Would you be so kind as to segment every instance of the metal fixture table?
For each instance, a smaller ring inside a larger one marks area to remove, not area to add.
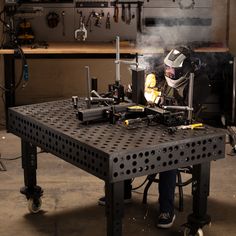
[[[107,228],[107,235],[112,236],[118,236],[122,235],[122,228],[124,180],[139,176],[148,175],[185,166],[193,165],[193,212],[188,218],[188,223],[192,229],[197,230],[210,222],[210,217],[206,214],[207,208],[207,198],[209,194],[210,162],[224,157],[225,153],[225,134],[220,130],[208,127],[203,130],[181,130],[171,135],[167,132],[166,127],[161,125],[145,127],[133,130],[129,130],[119,125],[113,125],[106,123],[84,125],[79,122],[76,117],[77,110],[73,109],[72,105],[70,100],[57,101],[11,108],[9,110],[9,131],[22,138],[22,163],[24,171],[25,191],[27,198],[38,196],[39,198],[41,189],[37,184],[36,178],[37,160],[36,147],[38,146],[49,152],[70,163],[105,181]],[[79,100],[80,108],[86,104],[81,100]]]

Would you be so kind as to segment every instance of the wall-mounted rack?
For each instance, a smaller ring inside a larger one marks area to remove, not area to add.
[[[77,1],[76,4],[77,9],[78,7],[83,8],[83,7],[86,8],[94,7],[95,8],[105,8],[109,6],[108,1],[90,2],[91,1],[84,2],[86,1]]]

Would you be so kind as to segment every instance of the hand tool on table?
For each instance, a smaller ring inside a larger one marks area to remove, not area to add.
[[[174,133],[178,130],[183,130],[192,129],[190,130],[199,129],[205,129],[205,126],[204,128],[203,123],[193,123],[195,124],[184,125],[169,127],[168,128],[168,132],[170,133]]]

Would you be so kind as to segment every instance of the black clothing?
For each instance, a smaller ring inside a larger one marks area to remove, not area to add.
[[[159,173],[159,195],[160,213],[168,213],[173,216],[174,212],[174,201],[176,181],[177,169]],[[188,106],[188,81],[179,88],[170,88],[167,84],[165,80],[161,81],[158,81],[158,87],[161,86],[163,98],[159,104],[160,106],[165,105],[169,105]],[[194,113],[197,113],[201,108],[202,104],[207,97],[210,89],[208,76],[204,74],[196,73],[194,78],[193,101]],[[131,188],[132,190],[131,180],[125,180],[125,198],[131,198]]]

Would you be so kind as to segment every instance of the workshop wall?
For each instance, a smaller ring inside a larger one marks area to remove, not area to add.
[[[213,0],[213,4],[212,19],[213,19],[212,24],[212,38],[213,38],[215,42],[225,42],[226,38],[226,34],[227,20],[226,21],[227,15],[227,0]]]
[[[236,1],[233,1],[231,0],[230,13],[230,24],[229,41],[230,50],[236,57],[236,13],[235,15],[236,9]]]
[[[91,77],[96,77],[98,80],[98,93],[106,92],[108,89],[108,84],[114,83],[115,79],[115,67],[114,60],[108,59],[82,59],[74,60],[68,59],[66,60],[57,60],[56,62],[53,60],[33,60],[29,61],[29,84],[23,89],[19,89],[16,93],[16,98],[17,104],[25,104],[39,102],[43,101],[54,100],[57,98],[68,98],[73,95],[86,96],[86,75],[85,66],[89,66]],[[125,85],[131,83],[131,77],[129,69],[127,65],[121,65],[121,82]],[[20,70],[20,63],[18,60],[17,65],[17,69]]]

